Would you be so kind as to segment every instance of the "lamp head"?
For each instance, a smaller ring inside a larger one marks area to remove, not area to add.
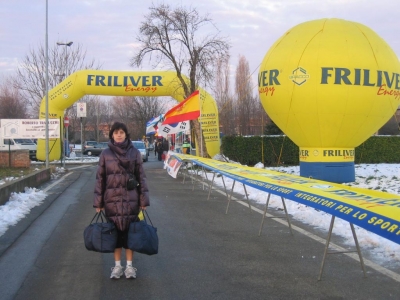
[[[70,46],[74,43],[71,41],[72,42],[64,43],[58,42],[56,43],[59,47],[61,45]]]

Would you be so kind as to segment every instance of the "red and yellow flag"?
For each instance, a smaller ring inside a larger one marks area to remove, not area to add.
[[[194,91],[189,97],[174,107],[167,112],[164,117],[163,125],[176,123],[189,120],[197,119],[200,115],[199,90]]]

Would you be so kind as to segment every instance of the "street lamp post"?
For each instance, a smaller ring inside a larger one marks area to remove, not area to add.
[[[46,72],[45,81],[45,133],[45,137],[46,141],[45,145],[46,157],[46,168],[49,168],[49,135],[48,128],[49,130],[48,123],[49,120],[48,115],[49,111],[48,98],[48,0],[46,0],[46,21],[45,42],[45,47],[46,51],[45,60],[46,64],[45,65],[45,74]]]
[[[60,46],[65,46],[64,52],[65,62],[65,71],[64,75],[65,75],[64,79],[67,78],[68,73],[67,62],[67,47],[69,47],[74,43],[71,41],[67,43],[65,43],[57,42],[57,45]],[[63,167],[65,167],[65,160],[66,156],[65,151],[66,153],[65,146],[66,143],[63,140],[62,145],[62,158],[64,158],[63,163]],[[65,127],[67,142],[68,145],[68,127],[69,126]],[[63,138],[64,140],[64,136],[63,134]]]

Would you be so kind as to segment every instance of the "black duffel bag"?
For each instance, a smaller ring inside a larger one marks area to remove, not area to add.
[[[85,228],[84,233],[84,239],[86,250],[104,253],[113,253],[116,247],[117,239],[117,230],[114,223],[110,222],[102,210],[98,213],[96,213],[92,220],[90,225]],[[95,218],[96,218],[96,222],[92,223]],[[101,222],[98,222],[100,218]]]
[[[136,252],[149,255],[153,255],[158,253],[158,241],[157,228],[154,227],[148,215],[146,210],[142,210],[144,218],[144,220],[138,222],[134,222],[130,223],[128,235],[128,240],[127,242],[128,248]],[[151,224],[148,224],[146,218],[145,214],[146,214]]]

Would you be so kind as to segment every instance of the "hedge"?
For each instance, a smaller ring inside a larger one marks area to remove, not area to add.
[[[222,141],[221,150],[223,154],[229,158],[242,164],[252,166],[259,162],[263,162],[265,166],[292,165],[299,165],[299,147],[295,144],[286,136],[281,135],[279,136],[253,136],[249,137],[239,136],[223,136]],[[355,148],[355,163],[400,163],[400,136],[372,136],[359,146]]]

